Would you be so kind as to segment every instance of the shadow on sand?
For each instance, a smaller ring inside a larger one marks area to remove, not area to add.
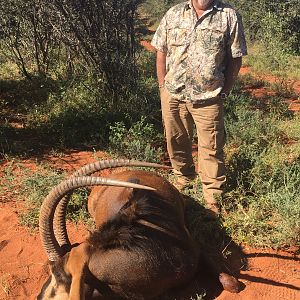
[[[190,197],[185,196],[186,204],[186,218],[189,229],[200,249],[200,261],[198,271],[194,280],[183,287],[177,289],[159,300],[186,300],[197,299],[213,300],[222,293],[223,287],[219,281],[218,274],[223,272],[240,279],[240,270],[247,270],[247,261],[246,256],[238,245],[235,244],[222,227],[220,220],[216,218],[197,201]],[[240,281],[240,291],[245,287]]]

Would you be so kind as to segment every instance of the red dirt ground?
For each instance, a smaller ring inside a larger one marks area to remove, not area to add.
[[[283,100],[287,102],[291,111],[299,112],[300,110],[300,81],[298,80],[286,80],[285,78],[284,83],[284,84],[291,88],[293,90],[296,95],[294,97],[290,98],[283,98]],[[258,76],[254,74],[250,67],[242,67],[240,71],[240,75],[242,75],[251,74],[254,78],[263,80],[263,81],[276,84],[276,83],[280,85],[283,81],[276,77],[272,75],[264,75]],[[251,94],[257,98],[264,98],[268,96],[275,95],[275,92],[270,90],[271,89],[266,86],[260,87],[255,88],[251,86],[245,89],[251,93]]]
[[[37,232],[32,233],[18,224],[18,212],[22,209],[23,203],[12,200],[4,201],[4,196],[0,202],[0,300],[14,299],[19,300],[30,299],[34,299],[46,276],[46,257],[44,252]],[[214,293],[216,297],[209,297],[206,299],[232,300],[300,300],[300,254],[295,254],[297,249],[288,252],[268,250],[251,249],[246,247],[243,251],[248,262],[246,270],[241,270],[238,277],[245,287],[239,294],[231,294],[226,291]],[[75,169],[94,160],[92,152],[78,152],[74,151],[61,158],[44,157],[43,159],[59,168],[67,170],[71,172]],[[68,224],[69,233],[73,242],[79,242],[83,240],[87,232],[83,225],[76,226]],[[35,165],[33,161],[27,161],[26,164],[33,169]],[[101,154],[97,153],[99,157],[104,158]]]

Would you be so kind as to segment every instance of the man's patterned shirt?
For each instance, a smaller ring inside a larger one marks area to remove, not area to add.
[[[166,67],[167,71],[165,79],[165,83],[166,87],[172,96],[180,100],[196,103],[200,100],[210,99],[216,97],[222,89],[224,84],[224,73],[226,65],[226,57],[236,58],[247,54],[247,50],[246,45],[242,22],[238,13],[229,5],[223,3],[216,0],[211,8],[205,11],[199,19],[192,5],[192,0],[174,6],[164,16],[152,40],[151,44],[159,51],[166,53]]]

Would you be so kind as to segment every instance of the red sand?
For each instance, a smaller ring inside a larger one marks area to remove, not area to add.
[[[289,105],[289,109],[292,111],[299,112],[300,110],[300,81],[294,80],[285,80],[284,82],[293,89],[293,90],[298,96],[299,97],[289,98],[283,98],[283,101],[286,101]],[[276,83],[280,84],[280,79],[272,75],[264,75],[258,76],[252,72],[251,68],[247,67],[242,67],[239,74],[242,75],[250,74],[255,78],[271,83]],[[250,86],[250,87],[246,88],[247,91],[251,93],[254,97],[259,98],[266,98],[264,97],[275,95],[276,93],[265,86],[256,88]]]
[[[32,233],[18,224],[18,220],[17,213],[20,207],[16,202],[0,203],[0,299],[34,299],[37,293],[46,277],[46,257],[41,244],[38,233]],[[294,255],[290,252],[263,250],[244,248],[248,262],[248,269],[240,273],[239,280],[245,284],[245,288],[238,294],[232,294],[224,291],[215,299],[222,300],[300,300],[300,255]],[[86,233],[83,225],[76,227],[69,225],[69,231],[72,241],[82,241]]]

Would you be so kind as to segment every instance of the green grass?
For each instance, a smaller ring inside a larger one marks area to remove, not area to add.
[[[208,218],[203,207],[203,200],[200,181],[195,181],[193,189],[185,191],[190,200],[187,210],[188,225],[195,239],[199,241],[203,247],[213,244],[221,253],[230,237],[237,243],[245,243],[255,246],[267,246],[276,248],[288,245],[299,245],[300,227],[299,220],[300,202],[300,135],[299,116],[291,114],[288,110],[287,105],[278,97],[271,97],[267,99],[257,99],[242,91],[243,86],[251,84],[262,84],[247,77],[242,77],[239,81],[226,103],[226,121],[227,141],[225,149],[227,172],[228,177],[225,196],[223,200],[223,217],[222,222],[216,222]],[[39,165],[36,173],[26,169],[18,160],[10,158],[12,163],[7,165],[4,175],[5,184],[0,185],[3,192],[18,191],[17,197],[27,200],[28,209],[22,216],[22,223],[28,226],[37,226],[38,208],[41,202],[52,186],[56,185],[66,175],[44,165]],[[118,157],[122,156],[153,161],[161,161],[163,136],[158,134],[159,130],[144,117],[128,126],[121,122],[111,124],[109,144],[111,152]],[[80,209],[87,196],[87,190],[80,190],[75,193],[69,208],[69,217],[76,220],[87,219],[87,211]],[[213,236],[214,243],[209,242]]]
[[[299,219],[300,215],[300,186],[299,182],[300,174],[300,154],[299,149],[300,145],[299,116],[289,113],[286,104],[279,97],[272,97],[262,100],[268,102],[263,105],[259,105],[256,99],[244,93],[240,90],[236,90],[227,103],[227,113],[228,117],[226,121],[227,136],[228,140],[225,148],[228,173],[227,193],[223,201],[224,211],[224,226],[229,234],[238,242],[258,246],[281,247],[287,245],[300,245],[300,225]]]
[[[287,80],[282,78],[282,79],[276,81],[276,82],[268,84],[270,90],[276,93],[275,94],[275,95],[280,97],[287,98],[297,99],[299,95],[295,92],[294,87],[294,81],[287,81]]]
[[[252,75],[248,73],[249,74],[241,75],[240,76],[241,80],[242,79],[243,86],[251,88],[259,88],[264,87],[267,83],[263,80],[261,78],[257,78]]]
[[[123,122],[129,128],[134,123],[139,121],[143,116],[147,116],[147,122],[153,124],[159,129],[161,122],[160,104],[155,72],[155,55],[148,53],[143,49],[139,49],[137,60],[138,70],[136,83],[129,86],[124,87],[124,93],[119,95],[117,102],[113,102],[112,96],[103,94],[103,87],[98,80],[89,74],[84,73],[71,79],[48,79],[43,81],[34,77],[32,81],[22,78],[15,68],[6,69],[5,73],[11,73],[9,77],[1,73],[0,82],[0,120],[0,147],[0,151],[7,154],[32,156],[32,151],[44,150],[43,147],[35,147],[37,139],[40,145],[45,146],[49,145],[54,149],[61,149],[65,147],[106,147],[108,143],[110,128],[118,122]],[[3,62],[0,67],[7,64]]]

